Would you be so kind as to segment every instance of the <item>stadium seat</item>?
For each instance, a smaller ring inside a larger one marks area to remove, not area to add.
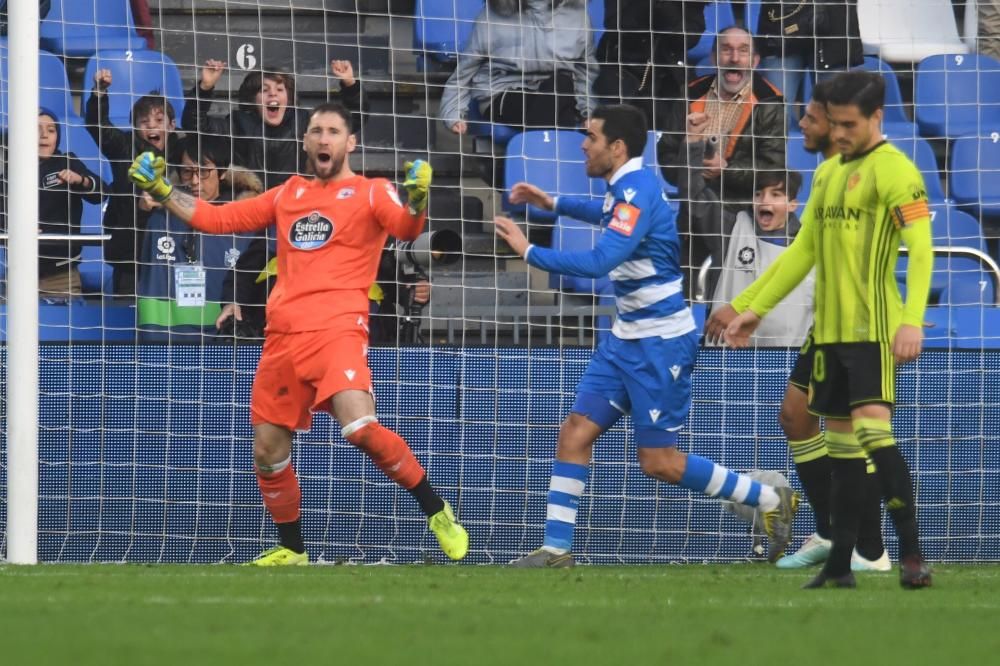
[[[54,53],[68,57],[87,57],[100,50],[140,50],[145,48],[147,42],[136,34],[129,0],[53,0],[50,12],[42,22],[39,29],[41,45]]]
[[[698,63],[710,55],[718,30],[736,24],[736,20],[731,2],[727,1],[714,1],[706,4],[704,11],[706,28],[699,41],[688,52],[688,62]]]
[[[958,138],[954,141],[951,151],[950,183],[949,192],[954,201],[977,217],[1000,217],[1000,133],[994,131],[992,136],[977,137],[971,136]]]
[[[65,68],[61,60],[53,54],[46,51],[39,51],[39,106],[46,108],[61,116],[71,113],[75,113],[70,89]],[[0,41],[0,132],[6,132],[8,127],[8,72],[7,39],[3,37]]]
[[[915,123],[908,118],[905,112],[905,106],[898,78],[895,72],[889,64],[873,56],[866,56],[862,65],[852,69],[882,73],[886,85],[883,124],[883,131],[887,134],[904,137],[917,135],[917,129]],[[811,99],[813,89],[815,82],[813,76],[806,76],[804,82],[804,99]]]
[[[584,252],[592,250],[601,235],[601,227],[562,216],[558,216],[553,231],[552,248],[563,251],[579,251]],[[606,276],[594,279],[563,275],[552,273],[550,277],[550,287],[583,294],[598,294],[605,290],[610,284],[610,279]]]
[[[924,317],[925,325],[923,329],[924,337],[923,344],[924,348],[947,348],[956,346],[958,333],[956,323],[953,317],[952,308],[945,306],[931,306],[926,309]]]
[[[98,69],[111,69],[113,83],[108,91],[111,122],[123,130],[131,130],[131,109],[136,100],[143,96],[157,91],[165,95],[173,107],[178,125],[185,105],[183,84],[177,67],[170,57],[158,51],[139,50],[135,51],[102,51],[95,54],[87,63],[84,76],[85,88],[83,103],[84,110],[92,93],[93,77]]]
[[[950,0],[858,0],[857,7],[860,35],[866,53],[874,55],[889,63],[915,63],[933,55],[953,53],[966,53],[968,49],[959,37],[955,16]]]
[[[929,303],[944,305],[974,305],[993,304],[995,297],[995,285],[988,266],[976,258],[964,256],[950,256],[938,254],[935,258],[929,298]],[[896,279],[900,292],[905,300],[906,288],[906,272],[909,259],[905,256],[900,256],[896,270]]]
[[[934,151],[926,140],[911,133],[900,135],[894,134],[890,131],[883,128],[886,139],[909,157],[917,166],[924,178],[928,199],[932,202],[942,202],[947,200],[941,184],[941,179]]]
[[[417,69],[422,72],[426,67],[425,57],[440,63],[447,63],[454,65],[460,45],[464,45],[472,34],[475,20],[486,4],[479,0],[416,0],[414,10],[414,49],[417,54]]]
[[[662,133],[651,129],[648,133],[648,139],[643,154],[643,165],[654,170],[661,183],[663,188],[671,199],[671,203],[679,205],[677,199],[678,191],[678,187],[666,180],[664,176],[658,160],[658,142]]]
[[[800,133],[789,134],[786,146],[786,163],[788,169],[799,172],[802,177],[802,186],[798,195],[799,202],[804,204],[808,197],[814,172],[823,159],[821,154],[809,153],[804,147],[804,138]]]
[[[985,55],[959,53],[928,57],[920,62],[915,72],[915,119],[923,136],[934,138],[954,138],[967,135],[989,135],[993,132],[1000,132],[1000,62]]]
[[[520,181],[529,182],[554,195],[587,196],[603,196],[607,188],[604,179],[591,179],[586,175],[582,150],[583,133],[570,130],[534,130],[515,135],[508,144],[505,165],[505,182],[508,187]],[[509,191],[504,194],[504,210],[512,214],[525,215],[529,220],[554,222],[557,216],[553,213],[532,207],[510,204]]]
[[[954,325],[956,329],[956,343],[957,348],[976,349],[993,349],[1000,348],[1000,307],[990,304],[980,306],[959,306],[951,308]]]
[[[953,203],[943,202],[932,202],[930,206],[934,244],[938,246],[955,246],[968,247],[986,252],[986,243],[979,222],[972,216],[956,207]]]

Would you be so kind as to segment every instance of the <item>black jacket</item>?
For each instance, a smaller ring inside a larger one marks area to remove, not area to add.
[[[140,139],[137,133],[124,131],[112,125],[105,94],[94,91],[87,103],[86,112],[87,129],[111,165],[113,178],[109,199],[104,218],[105,231],[111,235],[111,239],[104,244],[104,259],[114,266],[116,273],[122,271],[135,274],[135,263],[141,251],[144,231],[150,212],[142,210],[138,205],[140,191],[132,185],[128,177],[128,169],[136,156],[147,151],[162,157],[162,152],[147,142]]]
[[[605,31],[596,49],[597,61],[615,70],[614,74],[630,81],[621,81],[623,90],[631,85],[639,87],[634,91],[637,97],[648,97],[652,88],[659,99],[675,99],[681,96],[686,80],[686,69],[677,63],[686,63],[688,50],[699,41],[705,29],[704,7],[707,3],[703,0],[605,0]]]
[[[39,227],[42,234],[79,234],[81,230],[81,220],[84,201],[99,205],[107,186],[98,176],[94,174],[72,153],[67,154],[57,153],[39,161]],[[39,276],[44,277],[58,273],[77,260],[80,253],[80,243],[67,241],[46,241],[39,244]],[[58,180],[57,174],[64,169],[69,169],[84,177],[84,185],[79,187],[70,187]]]
[[[857,12],[857,0],[840,0],[833,2],[826,0],[786,0],[782,2],[766,2],[762,4],[758,27],[758,47],[762,56],[798,55],[804,57],[808,66],[820,72],[847,69],[864,63],[863,47],[860,37]]]
[[[203,91],[197,83],[188,96],[181,123],[184,130],[233,137],[234,163],[254,171],[263,180],[266,190],[276,187],[296,173],[305,173],[306,156],[300,144],[308,124],[309,110],[288,106],[281,126],[273,127],[264,123],[259,111],[253,105],[242,105],[226,117],[208,116],[215,90]],[[360,128],[359,113],[367,109],[367,101],[361,90],[360,81],[353,86],[340,89],[341,100],[354,114],[354,127]]]

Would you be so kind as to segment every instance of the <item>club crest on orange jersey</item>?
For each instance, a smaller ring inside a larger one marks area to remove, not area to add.
[[[344,187],[337,192],[336,199],[341,200],[346,199],[352,197],[355,193],[355,189],[352,187]]]
[[[289,243],[295,248],[301,250],[315,250],[326,244],[332,237],[334,233],[334,223],[317,211],[313,211],[308,215],[297,220],[290,225],[288,236]]]
[[[641,211],[636,207],[626,203],[620,203],[615,206],[612,217],[608,225],[608,229],[616,231],[626,236],[631,236],[640,215]]]

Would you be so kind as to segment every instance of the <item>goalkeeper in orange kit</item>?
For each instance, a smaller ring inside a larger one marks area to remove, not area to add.
[[[423,160],[407,165],[408,204],[402,204],[391,182],[353,174],[346,158],[355,146],[350,111],[338,103],[325,103],[313,110],[303,142],[314,178],[296,176],[257,197],[214,207],[172,188],[164,178],[165,164],[151,153],[140,154],[128,173],[133,182],[194,228],[211,233],[239,233],[277,225],[279,282],[268,299],[266,337],[251,396],[255,467],[263,501],[278,528],[280,545],[263,553],[253,564],[265,567],[308,563],[301,531],[299,482],[291,463],[292,431],[309,429],[312,411],[329,411],[341,425],[344,438],[369,456],[384,473],[411,493],[429,519],[429,526],[447,557],[458,561],[468,552],[468,536],[447,504],[432,488],[423,469],[403,439],[377,422],[367,359],[369,303],[368,289],[375,279],[381,251],[389,234],[405,240],[416,238],[423,229],[432,170]]]

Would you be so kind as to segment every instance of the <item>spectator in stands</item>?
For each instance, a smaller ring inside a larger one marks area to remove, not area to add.
[[[204,65],[199,83],[192,90],[182,118],[182,126],[185,130],[234,138],[234,161],[258,173],[268,189],[279,186],[292,175],[303,171],[306,163],[300,141],[308,124],[308,111],[295,106],[295,80],[291,74],[280,72],[252,72],[245,77],[238,92],[239,108],[225,117],[210,117],[209,113],[215,88],[228,63],[209,59]],[[355,126],[360,126],[358,115],[368,107],[350,61],[334,60],[331,64],[331,72],[340,82],[340,100],[353,112]]]
[[[585,0],[489,0],[478,17],[471,38],[459,55],[456,69],[445,85],[440,105],[440,115],[445,125],[457,135],[467,132],[466,115],[472,99],[482,116],[500,124],[533,128],[578,127],[597,102],[591,95],[591,87],[597,75],[597,69],[594,65],[594,49]]]
[[[107,185],[93,173],[72,153],[62,153],[58,148],[61,129],[55,112],[42,108],[38,116],[39,187],[39,232],[43,234],[80,234],[84,201],[99,204]],[[77,264],[80,256],[80,243],[71,241],[47,241],[39,242],[39,291],[42,297],[51,300],[65,300],[81,294],[81,282]],[[0,180],[0,195],[6,203],[6,177]],[[8,228],[5,207],[0,212],[2,228]]]
[[[8,33],[7,18],[7,0],[0,0],[0,36],[6,36]],[[45,18],[51,9],[51,0],[39,0],[39,19],[41,20]]]
[[[785,168],[785,128],[782,96],[775,87],[754,71],[759,62],[752,35],[742,27],[732,26],[719,31],[712,56],[717,68],[716,73],[696,79],[688,87],[689,102],[673,103],[658,149],[665,178],[687,192],[709,190],[722,204],[721,209],[734,213],[751,204],[756,187],[754,177],[756,171]],[[689,268],[696,269],[712,251],[700,236],[692,236],[690,207],[683,200],[678,220]],[[686,283],[690,290],[696,283],[693,271]],[[717,266],[722,256],[713,256]],[[691,183],[700,179],[705,183]]]
[[[605,31],[596,49],[597,60],[601,63],[599,76],[594,85],[594,93],[600,97],[631,104],[644,112],[651,128],[661,130],[666,107],[664,103],[682,98],[688,81],[686,61],[688,50],[697,44],[705,30],[704,0],[605,0]]]
[[[715,193],[704,185],[704,179],[691,179],[691,184],[699,189],[681,193],[682,197],[689,201],[692,231],[709,241],[713,257],[719,257],[720,270],[714,271],[706,290],[713,308],[728,304],[768,268],[783,251],[798,232],[801,223],[795,213],[798,207],[797,196],[802,183],[802,176],[796,171],[775,170],[758,173],[752,205],[737,212],[724,210]],[[812,277],[805,280],[779,307],[784,311],[767,329],[759,328],[756,333],[757,344],[772,346],[801,346],[812,323]]]
[[[151,13],[147,0],[130,0],[131,4],[131,8],[137,34],[146,41],[148,49],[153,50],[156,48],[156,44]]]
[[[860,37],[857,12],[857,0],[815,0],[811,2],[766,2],[762,3],[757,29],[758,41],[762,59],[760,68],[768,79],[780,89],[788,106],[789,117],[795,122],[798,117],[796,103],[802,93],[802,83],[806,75],[822,78],[864,64],[863,47]]]
[[[139,276],[137,321],[145,339],[155,338],[158,332],[201,334],[218,316],[222,304],[233,298],[224,291],[225,277],[252,240],[248,235],[213,235],[200,233],[170,215],[161,206],[150,216],[142,254],[142,264]],[[219,137],[189,134],[173,143],[168,162],[176,167],[173,176],[174,183],[199,199],[219,204],[259,194],[264,190],[262,183],[252,172],[230,163],[231,146],[229,141]],[[175,265],[196,264],[205,268],[204,302],[202,306],[186,306],[178,310],[175,287]]]
[[[175,129],[175,111],[167,99],[156,91],[140,98],[133,104],[132,115],[133,130],[127,133],[112,125],[106,93],[113,83],[111,70],[101,69],[95,73],[93,92],[87,103],[86,112],[87,129],[111,164],[113,176],[111,195],[104,217],[104,225],[111,238],[104,246],[104,259],[114,268],[114,291],[117,296],[135,295],[136,259],[142,246],[142,235],[153,206],[150,198],[138,196],[127,176],[128,168],[136,155],[149,151],[164,156]]]
[[[979,0],[977,7],[977,21],[978,25],[976,42],[977,52],[1000,60],[1000,0]]]

